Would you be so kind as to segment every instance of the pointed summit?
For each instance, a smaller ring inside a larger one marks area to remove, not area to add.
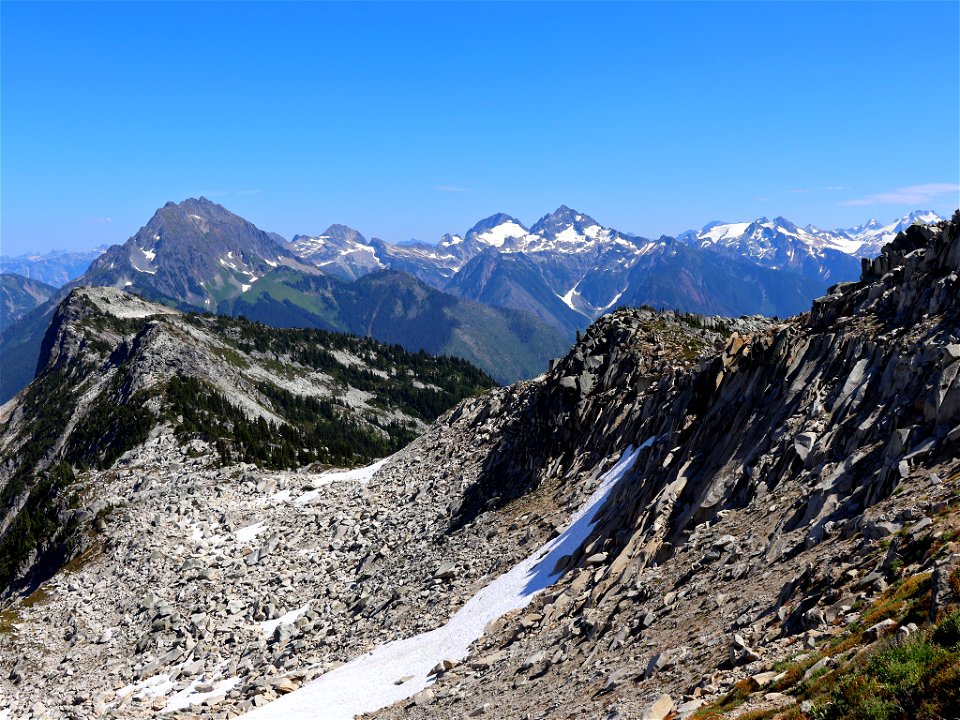
[[[180,306],[213,310],[223,301],[243,292],[274,267],[286,265],[311,271],[279,243],[276,236],[265,232],[218,204],[202,197],[187,199],[179,203],[169,202],[156,211],[148,223],[122,245],[114,246],[92,263],[82,284],[123,288],[152,298],[169,300]]]
[[[561,205],[552,213],[543,217],[531,228],[531,232],[553,240],[567,229],[573,228],[577,235],[586,236],[593,236],[588,230],[592,228],[602,228],[592,217],[581,213],[565,205]]]

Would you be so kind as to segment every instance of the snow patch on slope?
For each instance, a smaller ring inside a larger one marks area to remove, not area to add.
[[[472,598],[443,627],[413,637],[385,644],[345,665],[329,672],[298,690],[244,716],[250,720],[350,720],[357,715],[378,710],[415,694],[436,680],[429,672],[443,659],[461,660],[467,656],[470,645],[480,637],[488,623],[506,613],[526,606],[537,594],[557,581],[562,573],[553,573],[559,560],[577,550],[588,536],[596,514],[619,481],[633,466],[641,450],[653,444],[655,438],[650,438],[637,448],[627,448],[617,463],[600,477],[595,491],[573,517],[562,533],[482,589]],[[413,678],[397,686],[395,681],[407,675]]]
[[[390,458],[389,457],[367,466],[350,470],[328,472],[323,474],[314,482],[314,486],[321,486],[336,482],[353,481],[362,484],[368,483],[378,471]],[[296,498],[295,503],[299,505],[309,504],[320,495],[320,489],[314,489],[306,492]]]
[[[495,247],[501,247],[508,238],[521,238],[527,234],[527,230],[515,222],[505,222],[495,227],[476,236],[476,240]]]

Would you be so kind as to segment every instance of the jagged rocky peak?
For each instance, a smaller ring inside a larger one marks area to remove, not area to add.
[[[87,286],[73,289],[57,308],[44,338],[38,363],[38,371],[43,371],[78,357],[83,350],[89,356],[83,359],[88,362],[92,359],[89,355],[106,350],[113,351],[121,337],[105,327],[94,319],[140,320],[155,316],[176,314],[175,310],[161,304],[149,302],[137,296],[114,288]],[[102,341],[98,343],[92,341],[94,337]]]
[[[577,234],[584,235],[588,228],[600,228],[599,223],[589,216],[578,212],[562,204],[552,213],[544,216],[531,228],[531,232],[549,239],[554,239],[564,231],[573,228]]]
[[[318,272],[314,266],[302,262],[289,252],[278,235],[265,232],[221,206],[202,197],[177,204],[170,202],[156,212],[148,223],[122,245],[112,247],[94,261],[85,275],[74,283],[123,288],[158,299],[168,300],[180,306],[215,310],[221,302],[232,299],[246,290],[272,269],[282,265],[310,273]]]
[[[335,239],[344,242],[349,242],[361,244],[367,244],[366,238],[359,232],[347,226],[339,224],[333,224],[324,231],[323,236]]]
[[[202,234],[206,234],[223,225],[251,225],[249,222],[231,212],[224,207],[202,196],[198,198],[189,198],[179,203],[169,201],[157,211],[140,233],[147,240],[150,232],[160,235],[161,241],[165,234],[173,234],[173,231],[182,232],[184,223],[190,223]]]

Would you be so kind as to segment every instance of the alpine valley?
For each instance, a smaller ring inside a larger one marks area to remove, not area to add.
[[[719,225],[653,241],[611,230],[566,207],[529,227],[500,214],[436,245],[389,245],[341,227],[285,243],[203,199],[165,206],[140,232],[8,329],[23,344],[30,322],[41,328],[34,379],[0,409],[0,719],[91,718],[525,718],[842,720],[863,717],[958,718],[960,666],[960,210],[948,222],[927,215],[829,233],[781,219]],[[440,340],[447,357],[377,341],[402,322],[416,346]],[[528,379],[498,387],[493,368],[526,356]],[[535,338],[536,357],[494,344]],[[577,329],[582,332],[550,365],[535,366]]]

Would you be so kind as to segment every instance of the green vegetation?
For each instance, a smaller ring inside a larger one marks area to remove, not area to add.
[[[386,343],[402,343],[405,348],[424,350],[435,355],[458,356],[484,368],[502,382],[511,382],[536,375],[546,369],[547,361],[566,352],[571,335],[545,324],[532,314],[487,306],[441,293],[410,276],[391,271],[372,273],[350,284],[328,276],[307,276],[285,268],[278,268],[265,276],[234,302],[220,306],[220,311],[250,318],[278,327],[322,328],[375,337]]]
[[[177,423],[177,432],[183,437],[199,437],[214,444],[223,463],[243,461],[270,468],[290,468],[314,462],[343,465],[357,464],[390,454],[410,442],[416,436],[412,430],[394,422],[381,427],[372,427],[350,418],[342,404],[332,401],[295,395],[268,383],[258,383],[258,391],[270,401],[276,414],[289,423],[278,425],[261,417],[251,418],[240,408],[232,404],[213,387],[197,379],[178,375],[169,382],[166,395],[166,414]]]
[[[375,394],[377,405],[386,409],[394,409],[429,422],[464,398],[478,393],[496,385],[491,377],[467,361],[456,357],[434,356],[423,351],[410,352],[397,345],[384,344],[374,340],[341,333],[309,328],[278,329],[242,318],[191,315],[188,320],[217,334],[244,354],[255,354],[267,360],[284,357],[331,377],[335,383]],[[355,365],[338,360],[336,353],[346,353],[358,359],[363,365]],[[240,365],[242,355],[232,359],[232,364]]]
[[[109,467],[126,452],[145,441],[156,420],[155,415],[144,405],[149,395],[144,392],[138,392],[125,402],[120,398],[121,373],[117,372],[106,398],[100,398],[98,402],[74,428],[69,437],[64,454],[65,460],[76,466]]]
[[[750,694],[758,690],[760,686],[751,678],[746,678],[736,684],[732,690],[713,703],[702,708],[694,713],[691,720],[719,720],[725,714],[739,707],[746,701]]]
[[[16,497],[29,490],[33,483],[36,468],[43,461],[62,433],[76,400],[76,393],[70,388],[70,378],[62,372],[54,371],[42,375],[31,384],[23,401],[24,417],[31,418],[19,435],[16,457],[17,467],[0,494],[0,503],[9,508]],[[87,368],[80,366],[79,373],[87,372]]]
[[[180,436],[205,438],[216,448],[223,463],[243,461],[270,468],[289,468],[317,462],[340,465],[362,464],[394,452],[414,439],[418,423],[388,420],[377,416],[397,412],[429,422],[463,398],[494,385],[492,378],[464,360],[407,352],[397,345],[384,345],[373,340],[317,330],[271,328],[242,319],[196,315],[186,316],[186,320],[214,334],[225,345],[212,350],[222,361],[243,373],[254,361],[292,377],[303,373],[303,365],[331,377],[335,391],[353,387],[372,394],[371,404],[387,412],[357,411],[340,400],[298,396],[269,382],[255,381],[259,402],[283,422],[270,422],[232,403],[211,385],[195,378],[177,376],[146,391],[131,393],[131,354],[143,333],[157,318],[118,318],[106,315],[91,304],[79,324],[85,350],[42,372],[27,389],[21,404],[24,421],[7,457],[13,472],[0,491],[0,507],[8,512],[18,508],[0,543],[0,589],[9,586],[28,559],[38,559],[40,573],[69,557],[79,525],[57,521],[75,500],[73,468],[108,468],[129,450],[143,443],[160,418],[173,422]],[[107,369],[113,369],[112,379],[81,416],[74,417],[81,396],[108,356]],[[102,512],[93,523],[100,528],[107,518]],[[175,322],[168,324],[171,334],[182,333]]]
[[[68,489],[75,481],[74,473],[67,463],[59,463],[43,474],[31,490],[25,504],[0,541],[0,587],[7,587],[15,577],[20,564],[35,551],[42,552],[48,550],[59,541],[65,545],[76,528],[75,520],[62,525],[58,517],[65,504]]]
[[[960,627],[960,610],[956,610],[930,632],[922,632],[901,642],[890,642],[863,660],[855,661],[833,684],[826,702],[818,707],[814,714],[815,720],[936,720],[956,716],[960,694],[960,636],[956,633]]]
[[[777,662],[772,669],[783,675],[763,692],[786,692],[800,701],[810,701],[814,709],[809,713],[802,712],[799,704],[781,709],[754,710],[738,715],[734,711],[759,689],[751,678],[741,681],[728,693],[695,713],[694,720],[719,720],[726,717],[736,717],[741,720],[955,720],[960,717],[960,611],[956,606],[935,625],[926,627],[904,639],[892,637],[879,642],[870,650],[862,652],[864,629],[890,617],[901,624],[923,623],[929,609],[931,576],[925,573],[902,580],[893,585],[865,610],[860,621],[851,625],[817,651],[796,659]],[[804,679],[810,668],[826,657],[833,658],[833,667],[826,667]],[[955,571],[949,580],[960,591],[960,571]]]

